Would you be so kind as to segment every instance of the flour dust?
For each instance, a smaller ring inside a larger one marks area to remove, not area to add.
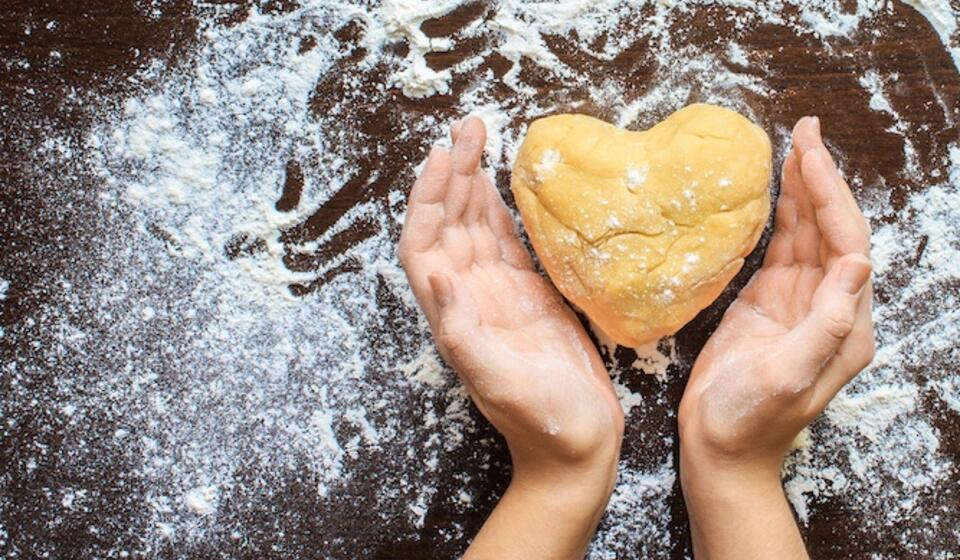
[[[40,443],[19,455],[24,471],[57,460],[66,476],[49,487],[64,511],[82,511],[101,502],[96,482],[83,476],[103,456],[122,474],[129,534],[115,539],[129,555],[183,549],[217,539],[240,543],[250,539],[250,519],[240,512],[261,503],[289,503],[289,492],[309,490],[317,530],[345,511],[369,526],[388,524],[409,539],[429,524],[430,510],[443,500],[453,513],[477,508],[478,481],[487,471],[508,468],[495,458],[502,452],[436,354],[394,252],[412,174],[430,143],[444,143],[450,115],[479,114],[490,131],[486,160],[502,180],[530,120],[557,110],[604,108],[606,118],[626,127],[645,127],[685,104],[690,97],[729,106],[761,121],[753,100],[775,94],[767,59],[733,39],[717,53],[686,45],[675,24],[702,7],[695,1],[564,0],[553,6],[510,0],[479,9],[460,1],[389,0],[371,5],[312,0],[284,13],[251,9],[233,25],[218,23],[223,10],[198,4],[199,42],[187,60],[173,67],[159,62],[142,71],[137,81],[150,84],[117,108],[104,105],[81,146],[53,137],[40,161],[84,157],[96,175],[98,224],[91,225],[92,249],[61,273],[50,306],[1,332],[2,340],[27,344],[2,369],[6,392],[2,412],[31,410],[47,419],[63,440],[58,451]],[[894,525],[924,507],[925,493],[956,480],[956,466],[939,451],[938,407],[957,409],[957,370],[921,371],[924,363],[956,363],[957,309],[960,143],[944,161],[926,161],[911,141],[917,125],[901,118],[888,94],[899,76],[871,68],[859,80],[872,110],[887,116],[902,141],[906,176],[932,168],[939,178],[896,211],[881,198],[861,200],[875,224],[876,283],[886,296],[876,309],[880,348],[876,362],[843,392],[792,455],[786,470],[788,496],[804,522],[828,496]],[[673,368],[681,368],[672,340],[639,351],[632,367],[611,369],[630,423],[654,415],[666,418],[660,432],[644,434],[655,445],[626,449],[617,487],[589,558],[661,557],[675,547],[669,526],[676,479],[666,398],[649,398],[629,388],[640,372],[655,374],[663,389],[678,381]],[[891,10],[887,2],[860,0],[851,12],[839,0],[749,3],[730,1],[701,2],[728,11],[734,37],[765,25],[780,26],[832,46]],[[606,64],[642,43],[657,77],[646,89],[584,69],[555,47],[558,36],[575,52]],[[946,2],[914,1],[957,60],[956,23]],[[472,536],[455,520],[439,536],[459,551]],[[31,378],[57,371],[53,390],[31,395]],[[431,19],[461,13],[456,28],[425,31]],[[904,269],[921,237],[926,247],[915,266]],[[332,542],[319,545],[327,554],[360,543]],[[437,68],[437,56],[454,54],[453,63]],[[69,205],[71,192],[55,195]],[[0,306],[9,287],[2,281]]]

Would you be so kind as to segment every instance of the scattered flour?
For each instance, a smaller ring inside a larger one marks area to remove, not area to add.
[[[389,43],[402,42],[410,48],[404,67],[393,74],[389,83],[400,86],[404,94],[412,98],[422,98],[449,92],[452,75],[449,70],[435,71],[427,65],[425,55],[432,52],[441,52],[451,50],[453,43],[449,38],[429,38],[420,28],[424,21],[445,15],[455,8],[460,3],[448,0],[444,2],[413,0],[386,0],[374,13],[369,23],[380,23],[381,28],[374,27],[367,35],[366,43],[377,48]]]
[[[656,376],[662,380],[666,380],[667,376],[668,366],[677,362],[676,342],[674,337],[667,337],[657,342],[647,344],[634,349],[637,355],[637,357],[632,367],[641,370],[645,373]]]
[[[421,25],[461,7],[462,1],[389,0],[372,7],[314,0],[281,14],[252,9],[233,27],[201,17],[200,42],[188,63],[175,68],[152,64],[137,79],[159,85],[135,94],[118,110],[104,108],[82,146],[53,140],[43,157],[62,162],[74,149],[90,160],[100,180],[101,243],[54,285],[54,301],[28,320],[8,327],[5,339],[45,341],[3,365],[6,404],[58,415],[52,422],[70,453],[62,462],[65,479],[85,477],[93,457],[109,457],[129,467],[130,508],[139,515],[123,521],[139,545],[131,554],[149,556],[168,546],[189,548],[222,533],[241,541],[250,528],[230,508],[310,488],[317,500],[341,506],[359,498],[354,483],[373,476],[383,493],[363,498],[352,514],[369,527],[387,521],[414,538],[426,523],[442,484],[458,484],[451,500],[476,508],[471,480],[490,467],[496,441],[474,435],[479,430],[465,394],[436,354],[394,253],[405,191],[399,184],[385,197],[369,197],[340,214],[329,214],[365,170],[362,157],[390,157],[387,146],[353,126],[350,112],[363,103],[392,106],[394,94],[416,100],[453,93],[457,80],[473,75],[474,85],[457,96],[455,110],[483,117],[490,133],[487,156],[495,171],[509,169],[528,121],[564,102],[562,95],[541,92],[524,77],[531,63],[560,89],[585,91],[622,126],[645,126],[686,103],[696,84],[699,99],[728,105],[754,117],[748,99],[775,91],[763,78],[764,62],[733,41],[725,59],[686,46],[669,32],[671,21],[703,3],[734,9],[737,30],[761,24],[785,25],[830,43],[854,36],[864,21],[891,8],[884,1],[859,0],[850,12],[837,1],[615,1],[563,0],[553,5],[505,0],[446,37],[428,37]],[[788,495],[801,519],[809,520],[818,499],[831,496],[894,525],[916,512],[926,492],[956,479],[956,467],[939,452],[939,435],[925,393],[957,411],[957,370],[917,373],[915,367],[953,349],[958,332],[957,300],[960,146],[953,146],[939,183],[915,194],[906,208],[875,230],[876,284],[888,296],[876,310],[880,348],[875,364],[846,389],[799,443],[786,468]],[[668,524],[676,479],[671,452],[648,451],[625,458],[610,507],[590,550],[590,559],[667,556],[674,545]],[[610,61],[643,37],[660,70],[655,86],[629,95],[621,83],[576,72],[555,53],[547,39],[559,35],[599,61]],[[905,176],[927,166],[909,139],[919,132],[899,115],[889,93],[896,78],[873,70],[859,79],[873,110],[888,116],[905,149]],[[668,365],[677,364],[676,343],[670,339],[637,350],[633,370],[651,373],[666,388]],[[907,1],[929,19],[960,66],[954,13],[946,1]],[[628,389],[628,371],[614,371],[614,384],[629,419],[640,420],[664,406]],[[64,509],[88,508],[97,498],[94,481],[51,489]],[[443,142],[446,120],[413,114],[399,135]],[[303,167],[304,187],[293,207],[278,208],[291,160]],[[322,111],[312,108],[317,83],[338,74],[344,92]],[[455,50],[471,40],[479,51],[448,68],[431,68],[427,55]],[[61,378],[47,395],[32,393],[33,380],[51,368],[79,373]],[[359,44],[346,49],[331,33],[348,21],[360,22],[364,32]],[[53,460],[50,448],[36,445],[22,458],[25,473]],[[292,240],[291,235],[317,215],[330,216],[327,226]],[[483,62],[496,53],[510,66],[499,79]],[[470,539],[456,523],[445,527],[443,537],[459,543]],[[345,233],[367,232],[333,255],[330,250]],[[889,207],[878,203],[865,208],[873,219],[891,218]],[[926,246],[917,266],[904,271],[922,238]],[[314,266],[293,266],[301,256],[313,260]],[[421,416],[395,414],[400,409],[423,411]],[[462,461],[466,441],[475,460]],[[0,526],[0,543],[9,540],[8,529]],[[296,296],[290,286],[312,287]],[[0,280],[0,301],[10,284]],[[640,171],[626,182],[643,183]],[[315,41],[305,50],[303,33]]]
[[[904,3],[911,6],[923,15],[932,25],[951,54],[956,66],[960,69],[960,38],[958,38],[958,9],[947,0],[903,0]]]
[[[617,484],[607,508],[607,512],[590,547],[587,558],[609,560],[635,556],[642,558],[655,557],[671,547],[668,524],[670,517],[670,500],[676,480],[676,474],[670,457],[658,467],[649,471],[639,469],[623,462],[620,466]],[[634,537],[638,533],[650,533],[650,524],[657,528],[652,533],[653,538],[637,542]]]
[[[851,395],[849,390],[843,396],[835,400],[826,410],[826,415],[830,422],[836,426],[855,430],[873,443],[881,440],[892,424],[899,417],[915,411],[919,388],[913,385],[894,386],[890,385],[882,385],[863,394]]]
[[[960,378],[954,377],[930,382],[928,386],[934,389],[941,400],[951,409],[960,415]]]
[[[887,130],[903,137],[903,148],[906,162],[903,172],[906,176],[913,177],[922,176],[922,167],[918,158],[918,153],[909,133],[910,127],[893,107],[884,90],[883,80],[877,71],[869,70],[859,77],[859,83],[870,95],[869,107],[874,111],[884,113],[891,117],[893,124]],[[895,81],[899,76],[894,75],[890,78]]]
[[[184,503],[188,510],[199,515],[207,515],[211,513],[215,510],[216,495],[216,488],[211,485],[206,487],[197,487],[187,492],[184,497]]]

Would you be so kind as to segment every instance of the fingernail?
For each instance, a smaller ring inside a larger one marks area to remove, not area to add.
[[[839,272],[839,278],[840,284],[843,290],[852,295],[858,294],[864,287],[870,275],[872,267],[866,259],[848,259],[841,264],[841,268]]]
[[[821,134],[821,124],[820,120],[818,116],[813,116],[809,118],[811,118],[813,122],[814,127],[818,136]]]

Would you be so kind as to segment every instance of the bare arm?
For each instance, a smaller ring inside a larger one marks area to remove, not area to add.
[[[680,409],[681,455],[681,480],[690,515],[696,556],[701,559],[808,558],[804,545],[782,489],[780,476],[783,460],[794,438],[873,357],[874,345],[871,305],[869,229],[852,195],[821,140],[818,120],[806,117],[794,129],[792,151],[786,159],[774,233],[762,266],[729,309],[695,364]]]
[[[399,250],[401,261],[442,356],[454,368],[479,410],[506,438],[514,464],[511,485],[465,554],[468,559],[569,559],[582,557],[612,491],[623,428],[622,412],[599,355],[576,318],[553,287],[538,275],[516,234],[514,223],[494,185],[479,167],[486,134],[481,120],[471,117],[454,129],[454,146],[451,151],[435,148],[411,193]]]

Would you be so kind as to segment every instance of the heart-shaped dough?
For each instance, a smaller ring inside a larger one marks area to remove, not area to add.
[[[567,114],[540,119],[532,123],[513,167],[512,189],[525,226],[539,258],[558,289],[618,344],[634,347],[676,332],[716,299],[737,272],[760,237],[770,211],[771,144],[765,132],[738,113],[713,105],[695,104],[678,111],[648,131],[630,132],[588,116]]]

